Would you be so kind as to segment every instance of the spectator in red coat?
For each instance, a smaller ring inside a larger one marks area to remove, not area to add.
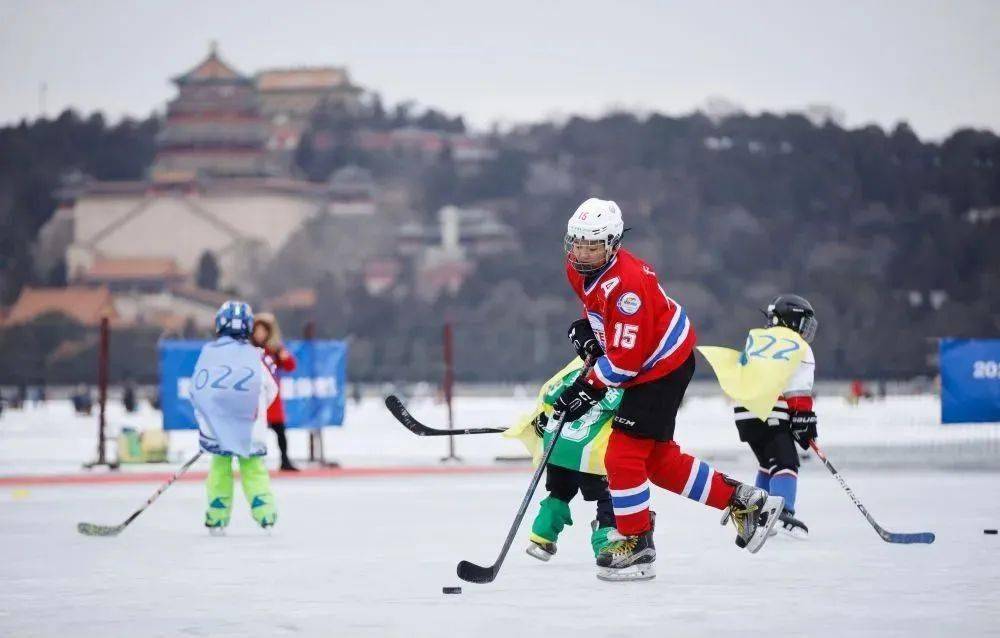
[[[270,359],[268,368],[274,371],[275,378],[279,386],[279,392],[275,399],[269,407],[267,415],[268,425],[276,434],[281,457],[280,470],[285,471],[299,471],[288,458],[284,407],[280,392],[280,382],[278,378],[281,372],[292,372],[296,367],[296,361],[293,355],[285,347],[281,340],[281,333],[280,328],[274,315],[270,313],[260,313],[255,315],[252,340],[255,345],[264,349],[266,360]]]

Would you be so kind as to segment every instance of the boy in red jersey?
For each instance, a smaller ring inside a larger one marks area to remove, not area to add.
[[[753,486],[742,484],[712,469],[708,464],[682,452],[674,440],[675,417],[694,371],[695,332],[683,308],[666,294],[650,266],[620,247],[625,225],[616,202],[591,198],[581,204],[569,221],[565,241],[568,280],[584,305],[585,317],[573,323],[568,334],[579,354],[595,358],[596,364],[587,378],[579,378],[556,400],[554,418],[565,412],[565,423],[579,418],[602,399],[608,387],[624,387],[624,395],[615,417],[605,460],[617,525],[618,538],[597,557],[598,577],[604,580],[637,580],[653,578],[655,555],[649,509],[649,482],[717,509],[728,508],[737,529],[737,545],[755,553],[762,547],[783,508],[783,500]]]

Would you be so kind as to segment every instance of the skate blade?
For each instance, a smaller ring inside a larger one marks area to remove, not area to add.
[[[651,580],[656,577],[655,564],[650,564],[635,565],[625,568],[618,569],[604,568],[598,568],[597,578],[603,581],[611,582]]]
[[[544,562],[548,562],[552,558],[552,554],[545,551],[534,544],[530,544],[526,549],[526,553],[530,556]]]
[[[779,496],[770,496],[766,499],[762,512],[767,514],[767,525],[757,529],[754,535],[747,544],[747,548],[750,553],[757,553],[763,546],[770,537],[770,533],[779,522],[778,515],[782,510],[784,506],[784,498]]]

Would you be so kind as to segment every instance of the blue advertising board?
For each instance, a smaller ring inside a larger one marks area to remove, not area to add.
[[[1000,422],[1000,339],[941,339],[940,348],[941,396],[942,423]]]
[[[347,343],[339,341],[315,340],[311,341],[290,341],[285,344],[297,361],[296,369],[289,373],[280,373],[281,396],[284,403],[287,428],[302,427],[313,428],[343,425],[346,400],[346,384]],[[159,345],[160,396],[164,430],[193,429],[197,427],[189,397],[191,377],[201,349],[206,341],[180,340],[162,340]]]

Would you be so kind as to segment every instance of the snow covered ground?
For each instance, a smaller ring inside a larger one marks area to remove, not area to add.
[[[1000,536],[985,536],[982,529],[1000,527],[1000,425],[940,426],[935,398],[900,397],[855,408],[832,398],[819,403],[821,444],[878,521],[893,532],[935,531],[938,542],[929,546],[889,545],[879,539],[827,471],[814,459],[806,461],[801,472],[799,512],[814,533],[806,543],[777,536],[756,556],[735,548],[732,529],[718,526],[719,513],[656,489],[658,577],[649,583],[604,583],[596,580],[588,540],[592,508],[582,501],[573,503],[575,525],[565,531],[556,559],[545,565],[523,554],[527,522],[495,584],[460,583],[453,570],[460,559],[492,563],[529,478],[528,470],[466,474],[274,479],[280,521],[270,536],[255,528],[241,500],[227,538],[210,538],[201,527],[203,494],[200,482],[178,482],[118,538],[87,538],[76,534],[76,522],[118,523],[143,502],[157,486],[136,476],[136,482],[39,485],[17,482],[30,475],[90,476],[79,464],[94,457],[96,419],[74,417],[66,403],[2,415],[0,428],[0,636],[493,636],[767,635],[1000,636]],[[394,422],[375,398],[349,407],[346,427],[325,431],[326,454],[350,467],[438,467],[446,441],[416,438]],[[748,480],[755,469],[749,451],[739,444],[724,400],[689,399],[679,419],[678,441],[721,469]],[[467,399],[456,402],[456,422],[462,426],[506,424],[531,405],[530,399]],[[492,466],[495,455],[523,455],[519,444],[490,435],[459,439],[457,449],[468,465]],[[109,424],[153,427],[159,413],[124,414],[114,405]],[[444,420],[443,406],[416,400],[409,405],[416,417],[438,425]],[[186,432],[171,434],[171,458],[179,460],[194,450],[195,438]],[[306,455],[306,435],[292,432],[293,457]],[[442,595],[441,586],[462,585],[463,595]],[[172,471],[176,464],[122,469]]]

